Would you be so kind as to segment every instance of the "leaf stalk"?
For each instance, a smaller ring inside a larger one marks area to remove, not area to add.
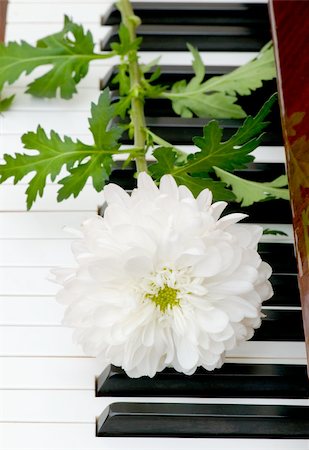
[[[134,146],[140,148],[146,149],[146,141],[144,107],[144,101],[140,94],[142,89],[141,80],[141,70],[139,66],[137,50],[134,49],[129,52],[128,57],[128,63],[130,79],[130,86],[132,95],[131,102],[131,118],[134,130]],[[130,44],[136,39],[136,29],[140,23],[140,19],[136,16],[134,14],[131,4],[129,0],[120,0],[118,7],[121,13],[122,21],[129,31]],[[144,154],[135,158],[137,173],[147,172],[147,165],[144,150]]]

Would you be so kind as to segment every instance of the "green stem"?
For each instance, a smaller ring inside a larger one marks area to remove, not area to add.
[[[132,94],[131,105],[131,115],[134,131],[134,146],[140,148],[146,148],[145,118],[144,113],[144,102],[140,95],[141,87],[141,74],[138,62],[138,55],[136,50],[131,50],[128,55],[130,80],[130,86]],[[133,42],[136,38],[136,29],[140,23],[140,19],[136,16],[134,14],[131,4],[129,0],[119,0],[118,7],[121,13],[123,23],[129,31],[130,42]],[[146,149],[143,155],[135,157],[137,173],[143,172],[147,172],[147,165],[145,155]]]

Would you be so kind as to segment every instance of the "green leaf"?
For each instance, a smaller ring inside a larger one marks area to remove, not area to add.
[[[212,191],[213,196],[214,200],[229,201],[235,201],[235,196],[232,191],[226,188],[225,182],[215,181],[210,178],[193,177],[187,174],[183,175],[174,176],[174,177],[178,185],[184,185],[190,189],[194,196],[197,196],[202,190],[207,188]]]
[[[124,63],[120,63],[118,67],[118,72],[114,78],[112,79],[112,83],[114,84],[118,84],[119,88],[119,92],[121,96],[125,96],[129,94],[130,90],[130,80],[128,68],[128,64]]]
[[[100,192],[103,188],[110,175],[113,161],[111,155],[93,154],[90,160],[85,163],[81,163],[76,167],[69,170],[70,174],[59,181],[59,184],[63,185],[58,192],[57,201],[61,201],[68,198],[72,195],[76,198],[84,187],[89,177],[92,177],[92,183],[97,192]]]
[[[288,234],[280,230],[276,230],[267,228],[263,230],[263,235],[275,235],[284,236],[288,236]]]
[[[207,172],[211,170],[213,166],[217,166],[223,169],[230,170],[245,168],[244,167],[255,158],[249,154],[261,144],[262,136],[261,131],[270,123],[263,121],[268,114],[277,98],[275,93],[263,106],[255,117],[248,116],[242,125],[232,137],[225,142],[221,142],[223,132],[217,121],[212,121],[203,128],[203,137],[193,137],[194,144],[202,150],[188,157],[186,168],[188,172]]]
[[[215,93],[210,95],[206,94],[194,94],[193,89],[190,94],[190,90],[186,88],[186,96],[181,95],[180,98],[175,99],[174,96],[172,105],[174,112],[184,118],[189,118],[193,117],[193,113],[199,117],[226,118],[231,118],[240,119],[245,117],[246,115],[240,106],[235,103],[237,99],[236,97],[228,96],[222,93]],[[180,90],[174,84],[173,92],[178,92],[183,93],[182,87]]]
[[[231,201],[235,199],[234,193],[227,189],[225,183],[213,180],[207,176],[203,177],[192,176],[185,171],[187,170],[180,171],[176,175],[177,168],[176,164],[178,157],[178,153],[169,147],[161,147],[154,150],[153,155],[157,160],[157,162],[149,166],[149,171],[154,179],[159,180],[164,174],[172,174],[174,177],[178,185],[186,185],[196,197],[203,189],[207,188],[211,190],[215,199],[218,200],[224,200]]]
[[[91,117],[89,120],[90,130],[93,136],[96,147],[98,150],[103,149],[107,150],[118,149],[120,145],[118,141],[123,132],[123,128],[117,125],[114,125],[110,128],[108,128],[109,123],[116,115],[115,111],[117,107],[117,104],[111,104],[109,90],[106,88],[101,94],[97,104],[93,103],[91,105]]]
[[[200,117],[225,118],[243,118],[247,115],[240,106],[236,104],[237,99],[236,94],[247,95],[253,90],[262,86],[263,80],[268,80],[276,77],[273,50],[269,45],[264,47],[256,59],[240,67],[228,74],[218,77],[214,77],[204,82],[205,70],[201,57],[195,48],[188,44],[188,47],[193,56],[193,65],[195,76],[188,82],[184,80],[179,81],[174,84],[170,92],[164,92],[162,96],[168,98],[172,101],[172,107],[177,114],[183,117],[190,118],[194,114]]]
[[[195,73],[195,75],[190,81],[188,84],[188,87],[193,88],[195,88],[199,86],[202,82],[205,76],[205,67],[203,62],[197,49],[188,43],[187,46],[188,48],[192,54],[193,58],[192,66]]]
[[[276,77],[276,71],[274,57],[274,52],[271,43],[269,43],[262,49],[255,59],[227,74],[221,76],[213,77],[204,83],[204,89],[208,91],[217,91],[224,92],[230,95],[235,95],[236,93],[243,96],[251,94],[251,91],[261,87],[264,80],[270,80]]]
[[[177,158],[177,153],[170,147],[159,147],[152,152],[153,156],[157,159],[157,163],[151,164],[149,167],[149,171],[153,178],[158,180],[165,174],[173,174],[175,165]]]
[[[82,26],[75,24],[66,16],[63,29],[61,32],[50,35],[38,41],[35,47],[24,41],[20,43],[10,41],[7,45],[0,43],[0,56],[1,60],[0,71],[0,91],[6,81],[11,84],[19,78],[23,73],[30,74],[36,67],[44,65],[52,65],[51,69],[47,70],[46,74],[36,79],[28,85],[27,92],[35,96],[51,98],[56,96],[58,91],[62,98],[70,99],[76,91],[76,86],[81,79],[85,77],[88,71],[89,62],[93,59],[100,59],[112,56],[112,53],[104,55],[98,55],[93,52],[94,44],[92,36],[90,32],[84,32]]]
[[[245,168],[253,159],[251,152],[260,145],[262,136],[261,132],[269,123],[264,121],[276,99],[274,94],[264,105],[255,117],[248,116],[242,125],[231,138],[226,141],[221,142],[223,132],[217,121],[211,121],[203,128],[203,136],[193,138],[194,143],[200,148],[198,152],[188,155],[186,159],[179,160],[177,151],[165,141],[159,140],[152,132],[148,132],[154,141],[164,146],[154,150],[153,155],[158,161],[148,168],[154,178],[158,180],[166,173],[172,174],[178,184],[184,184],[196,194],[206,187],[212,190],[216,200],[234,201],[239,194],[237,190],[233,192],[226,186],[230,184],[230,179],[226,180],[218,175],[217,171],[222,169],[231,170]],[[287,189],[279,189],[278,193],[276,189],[286,185],[286,178],[279,178],[271,184],[267,184],[267,187],[273,194],[287,196]],[[258,191],[257,197],[254,201],[259,201],[261,194],[261,183],[250,184],[252,191],[251,196],[254,197],[254,187],[256,184]],[[214,169],[222,182],[211,179]]]
[[[236,197],[236,201],[241,202],[241,206],[249,206],[256,202],[273,199],[282,199],[289,200],[289,190],[281,187],[287,185],[287,180],[286,176],[282,176],[271,182],[265,183],[259,183],[243,179],[233,174],[227,172],[217,167],[213,168],[217,176],[228,185],[232,187],[232,190]]]
[[[92,116],[89,121],[94,140],[94,145],[87,145],[79,140],[74,141],[69,137],[61,138],[55,131],[51,131],[50,136],[39,126],[36,132],[29,132],[22,136],[22,141],[26,149],[36,151],[26,154],[4,155],[5,164],[0,165],[0,184],[12,176],[15,184],[25,177],[29,173],[34,172],[26,192],[27,196],[27,206],[29,210],[38,196],[42,197],[48,176],[54,182],[63,167],[70,173],[59,182],[62,186],[58,194],[58,200],[60,201],[72,195],[76,197],[84,186],[88,178],[92,178],[95,189],[101,190],[110,173],[112,165],[112,155],[117,153],[119,146],[120,128],[116,125],[109,127],[109,122],[112,116],[114,107],[110,103],[107,89],[101,95],[97,105],[92,104]]]
[[[0,113],[7,111],[11,106],[15,97],[15,95],[12,95],[12,96],[0,99]]]
[[[131,43],[130,34],[128,29],[122,22],[119,27],[118,35],[119,37],[119,43],[115,42],[110,45],[111,49],[116,53],[121,56],[125,56],[126,55],[131,51],[137,51],[139,48],[142,41],[141,37],[134,39]]]

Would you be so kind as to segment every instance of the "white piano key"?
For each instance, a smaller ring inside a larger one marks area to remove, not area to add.
[[[24,423],[6,423],[0,424],[0,434],[5,450],[101,450],[157,450],[160,448],[167,448],[181,450],[193,449],[198,450],[238,450],[281,450],[309,450],[308,441],[300,439],[287,439],[283,440],[277,439],[222,439],[218,438],[204,439],[197,439],[153,438],[149,439],[145,438],[102,438],[95,437],[95,423]]]
[[[62,23],[28,23],[17,23],[13,22],[7,24],[5,32],[5,42],[25,40],[33,45],[40,39],[48,35],[58,32],[62,29]],[[100,26],[100,19],[99,16],[96,23],[87,22],[83,19],[82,24],[85,31],[91,30],[94,41],[96,43],[95,51],[100,51],[100,41],[111,31],[111,27],[107,26]]]
[[[0,239],[0,266],[12,267],[17,266],[71,266],[76,264],[71,249],[72,239],[63,239],[59,240],[55,239],[43,240],[38,239],[34,240],[8,240]]]
[[[85,389],[94,390],[95,377],[101,373],[102,369],[102,365],[96,358],[47,358],[49,357],[36,358],[26,357],[22,358],[10,357],[8,358],[4,357],[0,359],[0,389]]]
[[[92,423],[96,417],[115,399],[108,397],[95,398],[94,393],[94,387],[90,390],[17,390],[19,391],[8,390],[0,391],[0,400],[2,404],[6,404],[6,409],[0,412],[0,422],[69,422]],[[207,404],[241,404],[267,405],[271,404],[282,405],[282,404],[303,406],[308,405],[308,400],[304,399],[242,399],[234,398],[230,399],[222,398],[184,398],[122,397],[121,401],[156,403],[161,402]]]
[[[52,184],[45,187],[43,198],[39,197],[33,205],[32,208],[33,211],[94,211],[97,207],[101,206],[104,201],[102,192],[97,192],[92,185],[86,185],[77,198],[71,197],[58,203],[57,200],[57,191],[62,187],[59,185]],[[26,211],[26,197],[25,195],[26,185],[19,184],[13,187],[10,185],[4,185],[0,187],[0,209],[3,211]]]
[[[15,296],[22,295],[54,295],[59,290],[59,286],[49,280],[50,274],[50,268],[34,268],[16,267],[12,268],[8,267],[0,267],[0,295],[11,295]]]
[[[72,18],[76,22],[81,23],[85,22],[88,23],[99,24],[102,16],[108,13],[113,2],[101,3],[94,2],[72,3],[63,2],[59,4],[51,1],[50,2],[38,3],[27,3],[9,2],[7,14],[7,23],[22,23],[41,24],[45,23],[49,24],[53,23],[62,24],[63,20],[65,14]]]
[[[35,131],[39,123],[46,131],[53,129],[62,135],[64,134],[69,135],[78,129],[82,133],[87,133],[89,126],[85,112],[71,111],[63,114],[59,114],[59,111],[47,111],[49,110],[36,114],[26,114],[20,111],[7,111],[0,119],[0,126],[2,126],[2,134],[20,133],[24,133],[28,131]]]
[[[287,243],[294,243],[294,239],[293,228],[292,224],[259,224],[264,228],[262,229],[267,229],[276,230],[284,232],[287,236],[273,235],[266,234],[261,237],[261,242],[266,242]]]
[[[73,343],[72,338],[73,330],[63,326],[0,326],[0,356],[31,356],[70,357],[85,356],[79,345]],[[232,362],[232,358],[253,358],[257,364],[260,358],[279,363],[281,358],[289,358],[293,360],[303,360],[304,364],[306,360],[305,345],[303,342],[294,342],[248,341],[242,343],[236,348],[228,352],[227,355]]]
[[[206,67],[207,72],[207,66],[239,66],[244,64],[255,58],[257,56],[257,52],[222,52],[211,51],[207,52],[201,52],[201,57]],[[192,65],[192,55],[188,52],[171,52],[141,51],[139,54],[141,62],[146,64],[151,61],[159,57],[160,57],[159,65]]]
[[[260,163],[286,163],[285,152],[285,150],[283,146],[261,146],[252,152],[252,154],[255,158],[255,162]]]
[[[102,371],[102,364],[95,358],[89,358],[85,357],[81,358],[33,357],[14,357],[0,357],[0,390],[17,389],[30,389],[34,390],[49,389],[66,389],[70,390],[75,389],[83,389],[94,390],[95,379]],[[286,362],[288,364],[293,364],[295,360]],[[266,365],[270,361],[265,361]],[[243,359],[238,362],[244,362]]]
[[[55,111],[63,113],[70,112],[84,112],[90,117],[91,102],[97,103],[101,92],[99,86],[96,88],[85,88],[79,90],[78,94],[74,95],[71,100],[67,100],[60,98],[46,99],[48,98],[37,98],[25,93],[24,88],[11,86],[5,90],[5,96],[9,96],[15,94],[15,98],[9,112],[30,112],[35,115],[44,111]],[[39,117],[37,116],[37,121]]]
[[[57,326],[61,325],[65,308],[64,305],[58,303],[54,296],[46,297],[26,297],[21,296],[17,297],[0,297],[0,325],[4,325],[6,326],[11,325],[15,326],[19,325],[24,326],[24,325]]]
[[[235,358],[247,358],[256,359],[257,363],[258,363],[259,358],[268,358],[274,361],[281,358],[299,359],[304,358],[304,365],[306,362],[306,357],[305,342],[286,342],[254,341],[247,341],[242,343],[234,349],[228,352],[227,351],[227,356],[231,362]]]
[[[72,228],[78,228],[83,221],[90,217],[94,216],[96,213],[94,210],[85,212],[73,211],[67,212],[63,211],[59,212],[13,212],[9,213],[0,212],[0,239],[42,239],[46,238],[55,239],[68,239],[68,233],[62,229],[66,226]]]

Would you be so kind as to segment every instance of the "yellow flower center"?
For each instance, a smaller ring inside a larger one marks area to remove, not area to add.
[[[172,308],[179,305],[179,300],[177,296],[179,291],[166,285],[165,285],[155,294],[146,294],[147,299],[148,298],[156,304],[160,309],[162,313],[165,313],[168,308]]]

